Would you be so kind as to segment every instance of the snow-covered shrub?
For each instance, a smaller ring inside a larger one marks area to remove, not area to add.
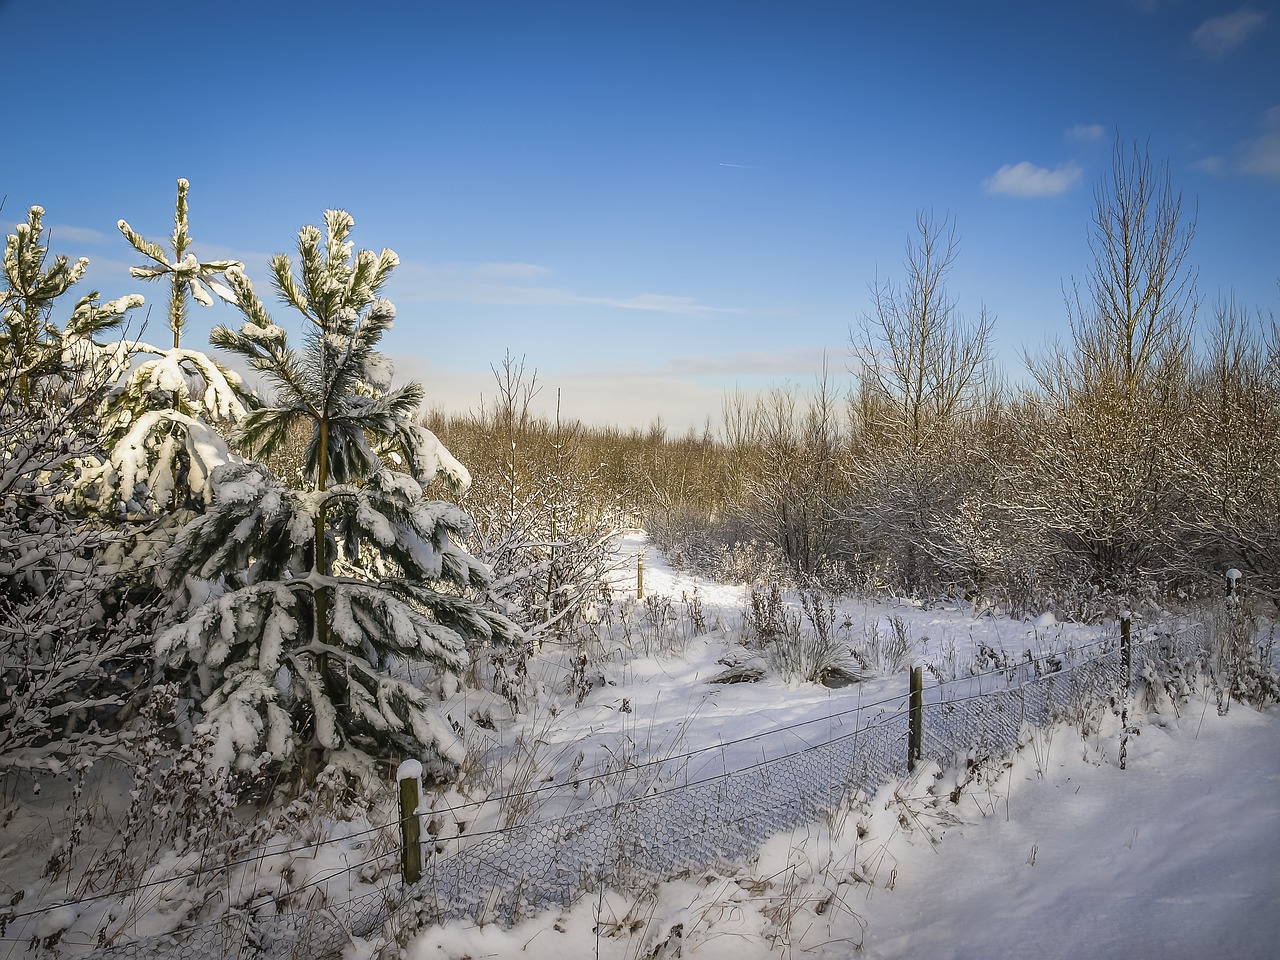
[[[0,612],[0,767],[59,769],[73,761],[91,759],[125,750],[127,739],[118,726],[119,712],[146,673],[146,626],[155,610],[122,602],[125,585],[109,558],[128,532],[77,517],[66,509],[77,462],[96,451],[95,405],[120,369],[117,357],[94,337],[116,328],[140,297],[99,304],[96,292],[80,298],[62,327],[51,316],[59,300],[79,279],[88,261],[71,265],[64,256],[49,261],[43,241],[42,210],[35,206],[6,242],[0,304],[4,332],[0,337]]]
[[[1146,708],[1158,711],[1166,702],[1176,712],[1193,692],[1203,659],[1203,635],[1197,627],[1194,642],[1189,642],[1177,632],[1164,628],[1156,628],[1145,645],[1143,656],[1134,664],[1141,701]]]
[[[299,429],[306,437],[301,490],[288,487],[260,464],[235,461],[214,471],[212,503],[181,534],[167,558],[165,584],[186,597],[175,622],[158,638],[157,653],[169,668],[183,673],[199,698],[203,724],[214,733],[213,764],[249,768],[263,750],[288,763],[300,752],[312,770],[331,762],[359,767],[378,755],[420,756],[439,774],[461,761],[465,750],[456,732],[433,704],[433,694],[408,679],[403,664],[425,664],[443,678],[461,675],[474,647],[518,641],[522,632],[486,601],[490,571],[460,546],[470,531],[469,519],[456,505],[425,499],[424,489],[440,476],[455,489],[468,485],[470,476],[429,431],[413,422],[424,393],[418,383],[392,387],[390,364],[375,349],[393,321],[394,306],[376,295],[399,260],[391,250],[355,252],[348,238],[354,220],[343,211],[327,211],[324,234],[312,225],[299,233],[300,276],[284,254],[271,259],[273,282],[282,300],[307,322],[307,340],[299,351],[269,315],[244,272],[234,267],[225,273],[246,322],[236,331],[218,326],[212,343],[241,356],[276,389],[273,402],[248,412],[233,438],[251,454],[269,455]]]
[[[1232,700],[1256,706],[1280,701],[1280,675],[1270,654],[1271,648],[1267,642],[1259,644],[1257,638],[1259,623],[1246,602],[1235,595],[1205,608],[1199,618],[1206,631],[1206,666],[1216,688],[1219,713],[1226,713]]]
[[[775,584],[767,590],[753,588],[749,608],[744,617],[748,645],[760,650],[772,669],[789,683],[820,683],[837,677],[846,681],[857,679],[861,672],[849,641],[851,622],[846,618],[839,620],[832,597],[813,591],[802,591],[799,596],[799,612],[786,606],[780,588]]]
[[[783,556],[776,546],[755,540],[745,542],[737,541],[731,544],[722,544],[717,550],[711,573],[718,580],[726,583],[775,584],[794,585],[793,573],[788,567]]]
[[[895,616],[869,623],[862,641],[853,648],[853,657],[862,673],[872,676],[891,676],[906,672],[913,664],[917,648],[906,623],[901,617]]]
[[[200,868],[205,868],[244,852],[253,842],[235,815],[247,791],[256,785],[261,788],[269,772],[265,760],[242,772],[211,764],[215,743],[208,730],[200,733],[184,744],[175,744],[172,737],[180,707],[176,684],[160,684],[153,688],[141,711],[133,742],[129,804],[118,819],[119,827],[99,856],[87,865],[77,880],[87,890],[123,890],[134,885],[164,857],[194,852],[201,857]],[[46,873],[56,874],[68,865],[50,863]]]

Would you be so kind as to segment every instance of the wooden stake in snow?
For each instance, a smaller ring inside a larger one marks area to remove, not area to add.
[[[1237,568],[1232,568],[1227,570],[1225,576],[1227,584],[1227,595],[1228,599],[1235,599],[1237,595],[1238,584],[1243,575]]]
[[[1132,613],[1127,609],[1120,611],[1120,624],[1122,667],[1122,672],[1126,686],[1132,681],[1131,638]]]
[[[637,600],[644,600],[644,567],[643,552],[641,551],[637,557]]]
[[[418,810],[421,799],[422,783],[422,766],[419,761],[411,759],[401,762],[397,770],[397,779],[399,787],[400,818],[402,841],[402,875],[406,886],[420,881],[422,874],[422,858]]]
[[[909,731],[908,754],[908,772],[913,771],[917,762],[923,758],[923,666],[915,666],[910,670],[909,685]]]

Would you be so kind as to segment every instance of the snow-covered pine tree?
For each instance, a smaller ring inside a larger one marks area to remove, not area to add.
[[[418,383],[392,388],[390,364],[375,349],[394,318],[394,306],[377,295],[398,260],[393,252],[352,251],[350,215],[328,210],[325,233],[310,225],[299,233],[300,276],[284,254],[271,259],[272,280],[282,300],[299,312],[309,328],[301,350],[290,347],[285,331],[271,319],[244,272],[232,267],[226,275],[246,320],[239,330],[215,328],[212,343],[244,358],[275,390],[274,402],[247,414],[235,437],[249,452],[267,457],[300,429],[307,439],[301,489],[290,489],[260,464],[244,462],[222,467],[214,477],[214,499],[206,513],[187,527],[168,556],[170,583],[208,584],[210,593],[160,636],[157,652],[173,667],[188,667],[201,682],[203,720],[215,731],[219,762],[247,765],[263,749],[286,761],[303,749],[305,763],[332,762],[361,767],[371,756],[409,753],[429,760],[462,761],[464,747],[428,693],[408,680],[407,664],[429,663],[448,684],[463,669],[470,645],[515,642],[521,631],[486,602],[488,570],[456,544],[470,524],[460,508],[424,499],[424,488],[440,475],[455,488],[470,483],[466,471],[413,416],[424,394]]]
[[[14,233],[7,235],[3,260],[4,288],[0,301],[3,327],[0,331],[0,359],[13,379],[8,399],[28,405],[38,402],[72,405],[86,398],[86,384],[101,392],[120,368],[124,359],[118,347],[97,343],[96,336],[120,329],[128,311],[142,305],[143,297],[134,294],[101,304],[96,290],[80,297],[63,327],[52,318],[53,304],[81,280],[90,262],[84,257],[73,263],[63,254],[48,263],[48,248],[44,246],[43,207],[31,206],[26,222],[15,225]]]
[[[217,278],[243,265],[233,260],[200,261],[190,249],[187,194],[189,183],[178,179],[171,260],[159,245],[142,237],[122,218],[117,226],[133,248],[153,263],[129,268],[132,276],[143,280],[169,278],[170,294],[167,315],[173,346],[162,348],[139,340],[124,345],[135,365],[100,413],[105,427],[106,456],[84,467],[78,490],[83,502],[103,512],[143,518],[182,510],[179,522],[205,506],[211,497],[208,481],[212,471],[232,458],[217,426],[226,426],[241,418],[253,402],[239,376],[202,351],[183,347],[181,336],[188,317],[190,298],[205,307],[213,304],[211,292],[232,303],[235,295]]]

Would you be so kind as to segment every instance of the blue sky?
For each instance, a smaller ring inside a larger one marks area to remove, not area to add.
[[[354,214],[358,246],[395,249],[403,263],[386,290],[399,312],[385,346],[402,374],[422,380],[432,401],[461,410],[492,394],[491,368],[508,349],[538,369],[544,400],[588,421],[644,425],[658,415],[675,430],[717,419],[725,388],[811,383],[826,355],[833,373],[844,379],[849,330],[870,307],[870,283],[901,278],[904,247],[919,210],[955,218],[961,249],[949,284],[963,314],[994,313],[998,355],[1009,377],[1021,376],[1020,350],[1066,334],[1062,286],[1086,275],[1092,188],[1106,170],[1114,137],[1147,142],[1199,218],[1192,253],[1207,306],[1229,290],[1247,305],[1280,312],[1280,12],[1267,5],[1166,0],[1082,0],[1073,3],[607,2],[227,3],[202,8],[170,3],[0,0],[0,32],[10,89],[0,184],[7,229],[34,203],[45,207],[54,250],[93,261],[87,284],[109,296],[142,291],[162,324],[163,289],[127,278],[136,257],[114,227],[121,216],[152,240],[169,235],[177,177],[190,180],[191,230],[201,256],[237,257],[264,289],[268,255],[292,250],[298,228],[337,206]],[[188,340],[203,343],[212,324],[237,322],[234,310],[197,310]]]

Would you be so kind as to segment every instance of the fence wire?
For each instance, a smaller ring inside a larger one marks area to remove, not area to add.
[[[509,925],[553,907],[564,907],[601,886],[634,891],[682,873],[742,862],[775,833],[796,828],[836,810],[845,798],[857,792],[869,794],[907,773],[908,712],[902,710],[820,745],[704,782],[549,821],[523,824],[478,840],[452,854],[427,857],[422,880],[406,892],[419,923],[438,923],[461,918]],[[1070,667],[1057,660],[1012,668],[1016,685],[984,694],[927,703],[924,708],[925,757],[944,767],[975,750],[994,758],[1013,751],[1025,724],[1043,726],[1084,704],[1120,694],[1127,686],[1118,647]],[[946,686],[930,691],[945,696]]]
[[[510,925],[550,908],[566,907],[583,894],[605,887],[636,891],[681,874],[729,866],[749,858],[772,835],[804,825],[833,812],[852,794],[871,795],[887,782],[907,776],[908,713],[906,709],[876,717],[854,731],[791,754],[689,783],[653,785],[648,793],[610,806],[467,838],[457,851],[427,855],[421,882],[397,892],[375,891],[342,903],[262,917],[239,911],[170,934],[101,947],[81,956],[93,960],[147,960],[206,957],[338,957],[353,938],[458,919]],[[1025,725],[1044,726],[1086,705],[1122,695],[1129,687],[1118,646],[1071,665],[1064,656],[1009,667],[1002,689],[965,696],[966,681],[932,687],[925,705],[923,758],[944,767],[971,756],[997,758],[1013,752]],[[1139,665],[1148,647],[1172,642],[1165,633],[1134,644],[1132,662]]]

